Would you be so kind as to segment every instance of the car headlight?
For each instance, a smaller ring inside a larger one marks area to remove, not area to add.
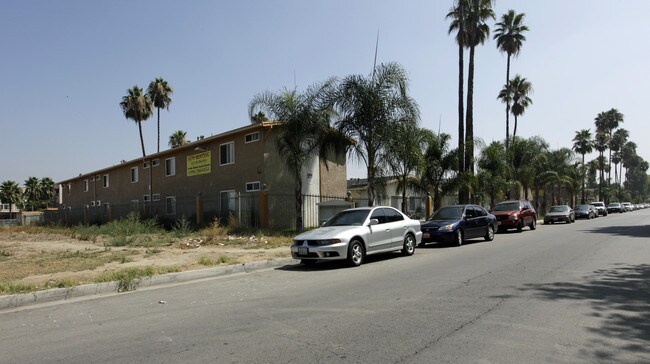
[[[454,229],[454,225],[452,224],[448,224],[450,225],[445,225],[440,227],[438,230],[441,231],[450,231]]]
[[[509,219],[513,220],[517,220],[518,219],[518,215],[517,214],[514,214],[510,215]]]

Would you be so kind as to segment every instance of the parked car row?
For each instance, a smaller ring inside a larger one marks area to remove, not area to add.
[[[613,212],[621,213],[643,209],[650,207],[650,204],[643,203],[639,204],[632,204],[629,202],[623,202],[621,203],[617,202],[613,202],[609,204],[607,208],[610,213]]]

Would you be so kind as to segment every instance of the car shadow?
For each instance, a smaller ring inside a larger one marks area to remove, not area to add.
[[[431,242],[424,245],[418,245],[417,249],[441,249],[458,248],[458,246],[451,244],[453,243],[435,242]],[[465,240],[461,246],[470,245],[477,243],[485,242],[486,241],[482,238],[477,238],[469,240]]]
[[[622,236],[644,238],[650,238],[650,225],[638,225],[636,226],[609,226],[594,228],[595,229],[584,230],[585,232],[601,234],[605,234],[617,236]]]
[[[553,301],[567,300],[576,301],[590,308],[590,316],[599,318],[600,325],[584,328],[596,335],[598,339],[593,339],[585,350],[592,353],[594,361],[606,361],[617,362],[620,351],[624,351],[639,359],[643,358],[647,360],[650,353],[650,283],[650,264],[633,265],[617,264],[612,268],[595,271],[583,278],[582,283],[568,282],[561,282],[534,284],[529,284],[520,290],[532,292],[536,298]],[[620,339],[612,342],[611,337]]]
[[[303,265],[297,259],[295,264],[289,264],[275,268],[276,270],[291,271],[323,271],[348,268],[356,268],[349,265],[347,261],[343,260],[325,261],[320,261],[312,265]],[[377,262],[386,261],[399,258],[404,256],[399,252],[389,252],[367,256],[366,257],[362,265],[368,264],[372,264]]]

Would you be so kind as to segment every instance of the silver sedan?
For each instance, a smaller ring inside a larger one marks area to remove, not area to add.
[[[347,260],[351,266],[360,266],[367,255],[401,250],[403,255],[409,256],[413,254],[416,246],[421,242],[422,234],[419,221],[411,219],[395,208],[384,206],[349,209],[339,212],[319,228],[302,233],[294,238],[291,250],[293,259],[300,259],[303,264],[310,265],[319,260]]]

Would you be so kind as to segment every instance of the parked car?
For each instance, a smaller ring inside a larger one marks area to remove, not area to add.
[[[573,223],[575,220],[575,215],[574,211],[570,206],[566,205],[558,205],[554,206],[551,206],[548,212],[544,218],[544,224],[552,224],[556,222],[560,222],[562,221],[566,223]]]
[[[601,216],[607,216],[608,212],[607,211],[606,204],[605,206],[604,202],[592,202],[591,205],[595,206],[598,212],[598,215]]]
[[[617,202],[613,202],[609,204],[607,208],[608,209],[608,213],[621,213],[625,212],[623,207],[622,207],[621,203]]]
[[[624,212],[628,212],[633,210],[630,202],[622,202],[621,205]]]
[[[595,218],[598,213],[594,206],[590,205],[583,204],[579,205],[576,205],[574,210],[575,216],[576,219],[580,218],[584,218],[591,219]]]
[[[530,202],[526,200],[512,200],[497,203],[491,213],[494,214],[498,222],[498,231],[502,232],[511,229],[517,229],[518,232],[521,232],[524,226],[529,226],[531,230],[535,230],[536,226],[537,214]]]
[[[415,248],[421,241],[422,235],[419,221],[411,219],[400,211],[391,207],[383,206],[348,209],[340,212],[324,223],[322,227],[302,233],[293,238],[293,244],[291,248],[292,258],[301,260],[304,265],[311,265],[320,260],[347,260],[352,267],[361,265],[367,255],[400,250],[405,257],[414,254]]]
[[[443,207],[439,209],[425,222],[421,225],[422,235],[422,245],[432,242],[436,242],[451,243],[457,246],[463,245],[464,240],[483,237],[485,241],[493,241],[497,224],[497,220],[495,216],[478,205],[466,204],[464,205],[456,205]]]
[[[594,218],[598,218],[600,215],[598,210],[596,206],[590,205],[588,206],[591,208],[594,213]]]

